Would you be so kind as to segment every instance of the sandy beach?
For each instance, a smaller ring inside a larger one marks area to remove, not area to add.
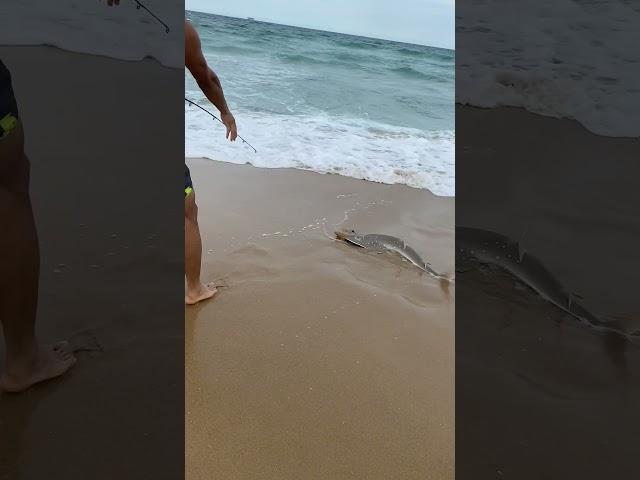
[[[457,194],[456,225],[499,232],[519,242],[526,252],[539,258],[569,292],[575,292],[575,299],[603,321],[616,321],[631,338],[627,341],[599,333],[569,316],[504,273],[482,269],[457,273],[456,345],[456,474],[460,479],[633,478],[637,476],[640,382],[637,366],[640,360],[637,286],[639,282],[637,240],[640,230],[637,218],[640,142],[636,139],[599,137],[574,121],[538,116],[516,108],[481,109],[457,106]]]
[[[369,233],[385,233],[403,238],[440,272],[454,273],[454,199],[399,185],[384,185],[345,177],[287,169],[263,169],[202,159],[188,159],[195,187],[204,244],[203,278],[222,287],[215,300],[185,309],[186,389],[186,470],[188,480],[217,478],[232,479],[366,478],[371,479],[453,479],[454,452],[454,318],[455,284],[446,295],[436,281],[395,256],[365,253],[331,238],[334,230],[347,228]]]
[[[183,222],[182,191],[177,185],[184,169],[175,159],[183,155],[182,131],[166,119],[183,119],[182,70],[164,68],[154,61],[128,62],[71,53],[48,47],[1,47],[0,56],[11,71],[25,131],[26,151],[32,163],[32,194],[41,247],[40,296],[37,329],[43,343],[69,338],[80,359],[70,374],[18,396],[0,394],[0,478],[28,480],[45,478],[94,479],[135,478],[176,479],[183,473],[183,382],[184,348],[183,300],[180,290],[183,273]],[[4,359],[4,342],[0,342],[0,359]],[[113,111],[121,112],[114,122]]]

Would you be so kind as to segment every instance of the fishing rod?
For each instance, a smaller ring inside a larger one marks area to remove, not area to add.
[[[147,7],[139,1],[137,0],[133,0],[136,4],[136,9],[140,10],[141,8],[148,12],[149,14],[155,18],[158,22],[162,24],[165,28],[166,33],[170,33],[170,27],[164,22]]]
[[[185,97],[185,101],[191,105],[192,105],[196,107],[210,115],[212,117],[219,122],[224,125],[224,123],[216,116],[207,110],[196,103],[190,100]],[[254,153],[257,153],[257,150],[248,142],[242,137],[239,135],[237,135],[242,141],[244,143],[254,150]]]

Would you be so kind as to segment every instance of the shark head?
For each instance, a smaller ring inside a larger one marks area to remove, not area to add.
[[[364,247],[363,240],[364,242],[364,235],[358,233],[354,230],[345,230],[341,231],[335,231],[336,239],[343,241],[349,242],[359,246]]]

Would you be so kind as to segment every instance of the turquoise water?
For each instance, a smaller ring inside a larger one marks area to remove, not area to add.
[[[249,162],[259,167],[290,167],[335,173],[386,183],[402,183],[421,188],[427,188],[440,195],[454,195],[454,52],[449,50],[219,16],[195,12],[186,12],[199,33],[206,58],[221,79],[228,102],[237,120],[240,133],[259,150],[257,155],[245,146],[224,142],[222,126],[212,125],[210,118],[193,107],[186,107],[186,155],[201,156],[239,163]],[[186,71],[186,96],[204,106],[209,104]]]

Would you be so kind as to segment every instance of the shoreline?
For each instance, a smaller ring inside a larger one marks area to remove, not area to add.
[[[152,7],[153,13],[137,8],[135,2],[123,2],[118,8],[109,8],[105,2],[76,2],[72,0],[60,0],[54,5],[38,5],[44,8],[34,8],[37,2],[26,0],[22,2],[15,2],[4,9],[5,17],[15,19],[3,26],[4,46],[30,46],[36,48],[50,46],[72,54],[82,54],[125,61],[142,61],[147,58],[152,58],[163,66],[179,69],[184,67],[184,48],[179,48],[183,40],[182,19],[175,25],[173,20],[183,18],[183,6],[175,2],[166,3]],[[165,25],[163,19],[168,21],[170,25]],[[42,25],[47,25],[48,29],[43,29]]]
[[[455,195],[438,195],[426,187],[417,187],[402,183],[390,183],[345,175],[333,172],[320,172],[316,170],[292,167],[267,167],[257,166],[248,161],[242,164],[231,161],[204,156],[186,156],[184,160],[191,161],[202,161],[215,162],[240,166],[244,165],[261,170],[272,170],[295,171],[308,172],[312,174],[334,176],[370,183],[374,185],[399,186],[409,188],[418,191],[425,191],[434,196],[439,198],[450,199],[455,199]]]
[[[574,118],[559,116],[532,111],[523,106],[504,105],[488,106],[475,105],[470,103],[455,102],[455,108],[460,109],[492,112],[513,112],[517,112],[538,117],[561,122],[565,122],[563,128],[578,128],[582,129],[587,133],[595,137],[606,138],[616,140],[639,141],[640,136],[617,136],[600,134],[590,130],[581,122]]]
[[[159,67],[176,70],[181,70],[185,67],[174,66],[163,63],[157,58],[151,55],[144,55],[138,58],[121,58],[113,55],[97,53],[93,53],[82,51],[76,51],[52,44],[43,43],[35,44],[4,44],[0,43],[0,49],[10,49],[14,48],[21,49],[52,49],[67,54],[75,56],[84,56],[89,58],[128,63],[139,63],[149,61],[156,63]]]

